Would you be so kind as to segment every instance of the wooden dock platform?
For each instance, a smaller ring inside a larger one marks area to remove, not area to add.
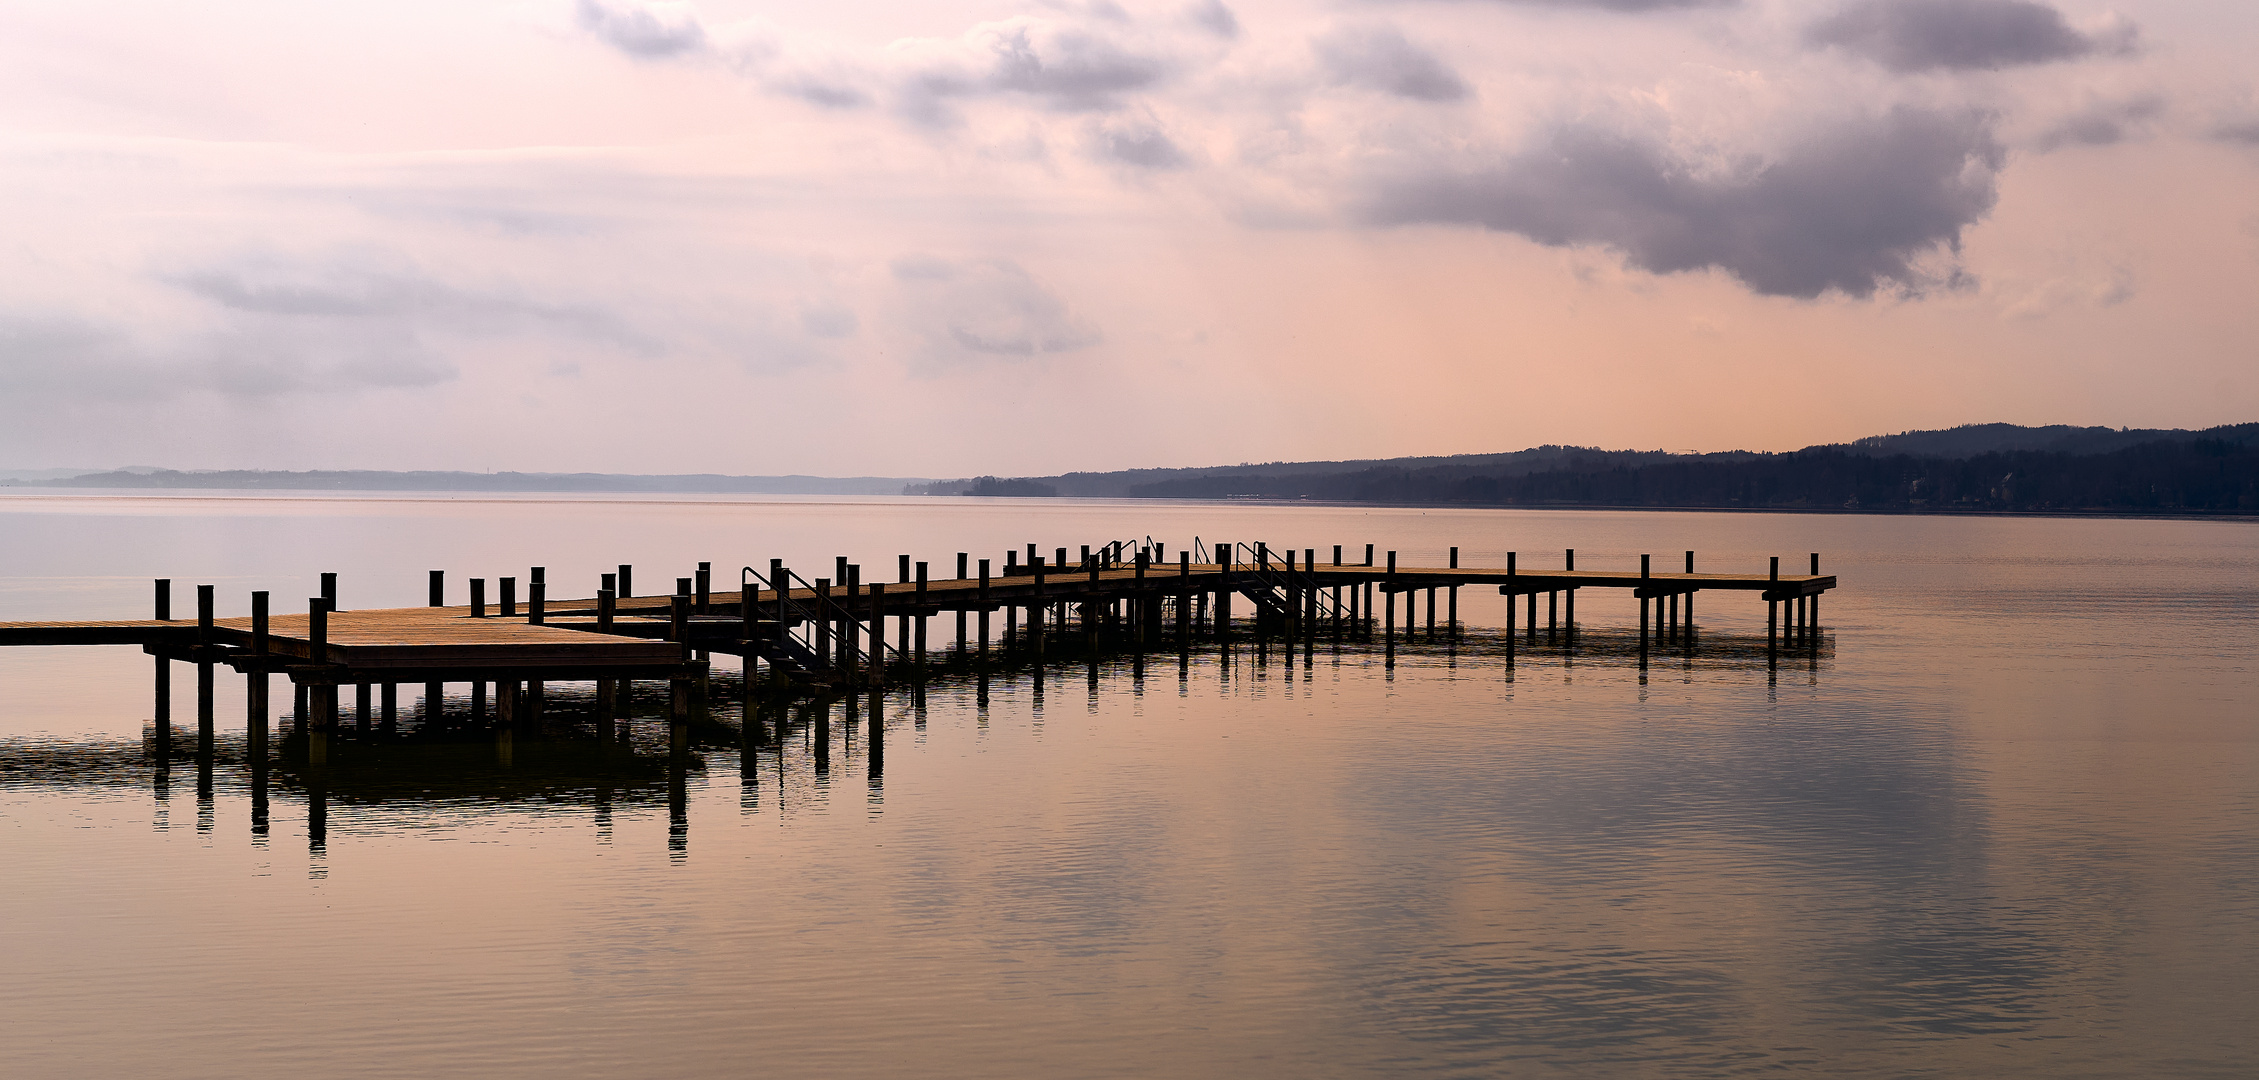
[[[538,718],[545,683],[594,680],[600,714],[615,715],[627,681],[667,680],[680,718],[700,692],[710,652],[744,657],[747,692],[920,680],[949,665],[930,662],[928,621],[955,614],[952,657],[986,659],[993,648],[1036,657],[1060,634],[1100,634],[1128,649],[1179,648],[1244,634],[1303,642],[1346,638],[1395,643],[1419,629],[1418,601],[1425,599],[1425,634],[1435,638],[1441,598],[1443,633],[1457,634],[1459,592],[1466,588],[1494,589],[1507,598],[1506,663],[1518,640],[1539,640],[1541,596],[1546,641],[1576,638],[1576,595],[1590,589],[1627,590],[1640,601],[1639,651],[1695,641],[1694,598],[1704,592],[1754,593],[1768,606],[1768,653],[1818,640],[1818,598],[1838,584],[1811,558],[1808,574],[1781,574],[1778,558],[1761,574],[1695,572],[1693,551],[1677,571],[1657,571],[1645,555],[1638,571],[1577,569],[1570,549],[1557,570],[1523,567],[1512,553],[1504,567],[1460,567],[1456,548],[1445,566],[1410,566],[1366,548],[1361,562],[1261,544],[1225,544],[1167,559],[1160,544],[1115,542],[1044,557],[1034,545],[1007,553],[1002,568],[959,552],[952,577],[930,577],[927,564],[900,557],[894,582],[864,582],[860,566],[836,559],[830,577],[808,578],[778,562],[740,568],[738,589],[716,591],[706,563],[664,595],[632,596],[632,566],[603,576],[593,596],[550,599],[542,568],[531,569],[522,602],[514,578],[501,578],[490,605],[484,578],[469,582],[470,604],[446,605],[445,574],[432,571],[426,607],[336,610],[334,573],[301,613],[269,615],[267,592],[253,592],[251,617],[215,619],[213,586],[197,586],[195,618],[173,619],[170,581],[156,581],[154,619],[0,622],[0,646],[138,645],[157,658],[161,702],[173,661],[196,665],[206,726],[213,666],[225,664],[250,678],[253,725],[264,732],[268,678],[279,673],[296,685],[299,724],[334,725],[341,687],[357,686],[365,721],[372,686],[382,687],[382,722],[393,723],[398,684],[424,682],[429,702],[449,683],[470,683],[475,715],[482,715],[491,686],[497,722]],[[1234,600],[1246,601],[1250,618],[1234,619]]]

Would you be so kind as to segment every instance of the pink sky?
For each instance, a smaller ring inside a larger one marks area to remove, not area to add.
[[[1913,428],[1987,421],[2193,427],[2259,419],[2259,5],[2219,0],[2039,4],[2030,0],[1360,0],[1338,3],[696,3],[16,3],[0,22],[0,466],[365,467],[938,476],[1504,450],[1551,442],[1664,449],[1786,448]]]

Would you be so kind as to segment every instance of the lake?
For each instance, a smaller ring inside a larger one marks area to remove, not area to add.
[[[0,618],[146,618],[151,578],[218,587],[221,617],[245,614],[252,588],[293,612],[336,570],[345,608],[421,604],[427,569],[492,578],[546,566],[553,596],[592,595],[598,574],[631,562],[648,593],[710,559],[723,589],[741,564],[826,567],[843,554],[888,581],[899,552],[933,563],[1129,538],[1397,550],[1408,564],[1558,563],[1573,546],[1580,570],[1675,564],[1691,548],[1705,570],[1761,572],[1770,556],[1835,574],[1820,648],[1765,661],[1763,604],[1750,594],[1703,594],[1699,645],[1638,660],[1622,643],[1638,612],[1627,593],[1588,592],[1578,602],[1582,647],[1494,648],[1505,599],[1463,591],[1464,639],[1284,652],[1254,643],[1016,666],[882,698],[793,709],[781,743],[746,753],[729,700],[689,754],[669,755],[661,690],[637,698],[627,746],[562,731],[498,759],[492,741],[349,749],[323,770],[278,760],[255,810],[240,678],[221,675],[215,761],[151,753],[151,659],[133,648],[0,649],[1,1074],[11,1077],[782,1076],[2241,1076],[2259,1071],[2259,530],[2250,522],[1428,509],[1041,499],[103,494],[17,489],[0,495]],[[194,676],[174,666],[175,737],[192,747]],[[553,708],[569,727],[574,687]]]

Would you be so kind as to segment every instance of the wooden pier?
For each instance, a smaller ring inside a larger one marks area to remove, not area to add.
[[[1818,640],[1818,598],[1836,585],[1813,554],[1805,574],[1782,574],[1776,557],[1764,573],[1696,572],[1693,551],[1676,570],[1660,570],[1643,554],[1638,571],[1578,569],[1573,548],[1552,569],[1527,566],[1512,552],[1503,567],[1462,567],[1455,547],[1444,566],[1410,566],[1367,545],[1357,561],[1261,544],[1223,544],[1170,554],[1159,544],[1117,542],[1045,553],[1032,544],[997,563],[958,553],[952,576],[940,579],[902,555],[892,582],[865,582],[861,567],[838,558],[827,576],[810,578],[778,562],[740,568],[736,590],[717,591],[706,563],[664,595],[634,596],[631,565],[603,575],[591,596],[552,599],[543,568],[531,569],[521,601],[516,578],[498,578],[491,604],[485,578],[468,582],[469,604],[449,605],[444,572],[431,571],[425,607],[338,610],[334,573],[298,614],[270,615],[268,593],[254,592],[250,617],[215,619],[213,586],[197,586],[194,617],[174,618],[171,581],[157,580],[151,620],[0,622],[0,645],[137,644],[157,658],[159,724],[168,723],[170,662],[196,665],[201,728],[208,733],[214,667],[221,664],[247,676],[252,738],[264,742],[271,675],[290,680],[299,730],[335,728],[345,687],[353,687],[359,723],[396,724],[398,685],[424,683],[426,703],[437,703],[447,683],[470,684],[474,718],[486,718],[489,690],[498,729],[537,725],[546,683],[594,681],[600,724],[620,715],[627,681],[664,680],[671,684],[673,717],[684,721],[703,695],[709,653],[743,656],[746,694],[921,681],[963,663],[984,663],[995,649],[1040,659],[1048,642],[1066,634],[1099,635],[1132,650],[1178,648],[1240,634],[1299,642],[1376,639],[1392,647],[1422,631],[1433,641],[1442,599],[1442,633],[1457,634],[1460,590],[1493,589],[1508,599],[1504,659],[1512,664],[1517,641],[1575,641],[1579,591],[1626,589],[1639,601],[1638,651],[1693,643],[1695,595],[1705,592],[1755,593],[1767,606],[1767,655]],[[946,658],[928,651],[929,622],[948,614],[957,622]]]

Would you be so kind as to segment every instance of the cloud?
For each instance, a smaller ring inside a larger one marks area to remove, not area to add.
[[[1622,13],[1637,13],[1698,8],[1736,6],[1741,0],[1495,0],[1500,3],[1519,5],[1607,11]]]
[[[431,386],[457,378],[456,366],[414,338],[395,332],[346,332],[335,326],[230,321],[216,329],[181,332],[155,344],[118,325],[70,315],[0,313],[0,387],[15,395],[45,395],[72,401],[169,400],[199,391],[253,399],[295,393]]]
[[[1091,139],[1093,157],[1100,159],[1144,169],[1160,171],[1182,169],[1190,163],[1188,157],[1167,134],[1149,123],[1105,125],[1094,129]]]
[[[1101,28],[1046,18],[1023,17],[978,25],[958,39],[898,43],[905,72],[896,89],[900,113],[926,126],[943,126],[956,121],[947,104],[951,99],[1015,96],[1056,112],[1110,111],[1120,106],[1125,95],[1154,86],[1173,70],[1167,57],[1136,46]]]
[[[1455,101],[1467,97],[1470,91],[1465,81],[1433,53],[1409,41],[1399,30],[1388,26],[1340,27],[1312,41],[1312,49],[1334,84],[1356,86],[1410,99],[1433,102]]]
[[[705,29],[687,3],[633,3],[617,8],[595,0],[577,0],[575,14],[578,25],[606,43],[632,56],[647,59],[663,59],[703,50],[709,42]]]
[[[2099,101],[2048,126],[2035,137],[2032,144],[2034,149],[2043,153],[2067,146],[2107,146],[2127,141],[2145,134],[2149,123],[2165,111],[2165,101],[2160,95],[2146,94],[2115,101]]]
[[[2246,146],[2259,147],[2259,119],[2225,121],[2215,126],[2211,132],[2212,137],[2219,141]]]
[[[377,250],[351,249],[308,258],[254,252],[157,272],[156,279],[234,313],[270,317],[350,322],[363,325],[388,322],[460,333],[499,333],[532,330],[561,333],[578,338],[596,338],[639,351],[652,351],[655,343],[612,314],[592,305],[533,299],[502,289],[468,289],[442,282],[408,260]]]
[[[1241,32],[1241,26],[1234,12],[1219,0],[1200,0],[1185,10],[1185,18],[1195,26],[1223,39],[1236,40]]]
[[[1811,47],[1838,47],[1899,72],[1988,69],[2062,61],[2103,53],[2124,53],[2134,48],[2135,29],[2126,22],[2092,36],[2074,29],[2056,8],[2029,0],[1855,0],[1835,14],[1808,27],[1804,38]]]
[[[894,277],[910,289],[914,318],[932,338],[980,355],[1029,357],[1077,351],[1099,344],[1104,336],[1092,321],[1072,310],[1066,301],[1012,261],[999,259],[953,262],[920,254],[897,259],[893,265]]]
[[[1832,290],[1863,298],[1886,286],[1917,290],[1934,280],[1917,265],[1937,252],[1957,253],[1962,230],[1992,210],[2003,153],[1988,118],[1902,108],[1886,114],[1838,123],[1761,164],[1717,171],[1674,154],[1661,140],[1579,126],[1562,127],[1548,140],[1488,167],[1396,176],[1375,184],[1361,214],[1370,223],[1471,225],[1519,234],[1549,247],[1599,246],[1615,250],[1633,267],[1659,274],[1718,268],[1762,294],[1811,298]]]
[[[799,317],[803,329],[811,335],[820,338],[833,339],[851,336],[859,330],[860,322],[853,310],[834,303],[816,303],[802,307]]]

